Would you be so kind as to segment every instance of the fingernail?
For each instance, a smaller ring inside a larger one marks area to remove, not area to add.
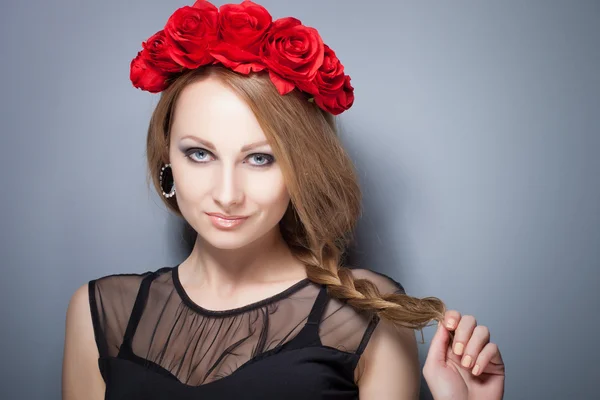
[[[454,344],[454,351],[456,355],[461,355],[463,354],[464,346],[462,343],[458,342]]]
[[[467,355],[463,358],[461,365],[462,364],[463,367],[469,368],[472,360],[471,356]]]
[[[447,323],[447,328],[449,329],[453,329],[455,327],[456,323],[455,319],[449,319]]]
[[[478,375],[480,371],[480,367],[477,363],[471,372],[475,375]]]

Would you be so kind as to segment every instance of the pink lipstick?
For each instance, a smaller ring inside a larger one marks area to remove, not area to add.
[[[232,229],[242,224],[248,217],[226,217],[219,214],[208,214],[214,226],[219,229]]]

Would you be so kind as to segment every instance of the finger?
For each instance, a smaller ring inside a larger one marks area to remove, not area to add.
[[[475,361],[484,347],[490,340],[490,334],[489,330],[486,326],[481,325],[474,327],[473,333],[466,345],[464,350],[464,354],[461,361],[461,365],[466,368],[470,368],[473,367]]]
[[[461,318],[461,314],[458,311],[454,310],[447,310],[444,316],[444,325],[448,330],[452,331],[457,328],[458,323]]]
[[[486,368],[491,362],[495,364],[503,364],[503,362],[497,345],[492,342],[487,343],[479,354],[475,362],[472,372],[475,375],[480,375]]]
[[[466,344],[470,338],[477,324],[475,317],[470,315],[464,315],[460,320],[456,329],[453,344],[453,350],[455,354],[461,356],[464,352],[464,348]]]
[[[449,333],[442,323],[438,323],[438,328],[432,339],[431,344],[428,351],[428,355],[426,360],[425,365],[429,365],[433,362],[443,363],[441,364],[445,365],[449,341]]]

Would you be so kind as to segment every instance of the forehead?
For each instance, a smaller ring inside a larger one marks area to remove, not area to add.
[[[192,135],[209,140],[219,146],[224,146],[230,143],[238,147],[246,143],[265,139],[264,133],[250,107],[230,88],[213,77],[209,77],[199,81],[195,82],[187,86],[180,95],[177,101],[171,133],[172,138],[176,140],[187,135]]]

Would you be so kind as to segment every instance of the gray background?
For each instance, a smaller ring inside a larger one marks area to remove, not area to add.
[[[598,343],[598,267],[600,263],[600,98],[600,1],[479,1],[425,2],[289,0],[263,0],[273,17],[293,16],[316,28],[339,56],[356,89],[356,104],[342,116],[343,139],[358,167],[366,197],[353,262],[391,275],[403,283],[410,295],[441,297],[450,307],[475,316],[492,330],[492,340],[500,345],[507,367],[506,399],[570,399],[597,398],[600,369]],[[1,399],[59,399],[65,312],[72,292],[89,280],[109,273],[150,271],[182,260],[188,250],[179,221],[169,214],[145,184],[145,130],[157,96],[131,88],[128,65],[145,39],[163,26],[168,16],[179,6],[193,2],[136,0],[70,1],[2,1],[0,17],[2,85],[0,155],[2,178],[0,249],[3,265],[0,287],[2,360],[0,390]],[[429,342],[420,346],[423,363]],[[429,341],[434,328],[425,329],[425,339]]]

